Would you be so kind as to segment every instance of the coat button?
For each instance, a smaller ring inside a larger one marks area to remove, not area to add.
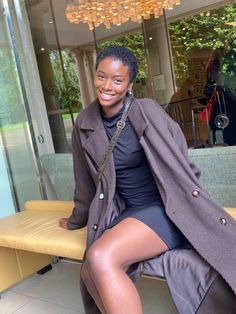
[[[227,220],[224,218],[220,218],[220,224],[225,225],[227,224]]]
[[[98,228],[98,225],[96,224],[95,223],[92,227],[92,228],[95,232]]]
[[[197,198],[199,196],[200,192],[197,190],[193,190],[192,192],[192,196]]]
[[[102,200],[104,199],[104,193],[100,193],[99,195],[99,199]]]

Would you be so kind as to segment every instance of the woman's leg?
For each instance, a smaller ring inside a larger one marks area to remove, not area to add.
[[[105,231],[103,235],[91,246],[86,255],[89,275],[93,279],[96,289],[99,293],[104,309],[103,313],[116,314],[138,314],[142,313],[142,308],[139,296],[135,286],[126,273],[128,267],[136,262],[151,258],[160,254],[168,250],[167,246],[155,232],[145,224],[134,218],[127,218],[112,228]]]
[[[92,277],[89,271],[87,261],[85,261],[82,266],[81,272],[80,275],[82,280],[86,286],[87,290],[94,300],[101,313],[106,313],[105,309],[102,302],[100,295],[96,287]]]

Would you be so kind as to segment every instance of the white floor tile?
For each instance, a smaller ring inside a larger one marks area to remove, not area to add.
[[[56,264],[52,264],[53,269],[42,275],[35,274],[26,279],[22,282],[17,284],[11,288],[11,291],[18,292],[32,297],[36,297],[44,291],[50,289],[59,282],[63,279],[73,276],[78,273],[79,278],[80,265],[79,264],[64,262],[60,261],[60,262]]]
[[[43,293],[41,293],[38,297],[39,299],[65,306],[74,310],[76,310],[83,311],[83,307],[82,300],[80,292],[80,284],[79,275],[77,274],[73,277],[69,276],[69,278],[64,279],[59,282],[52,287],[54,288],[46,289],[45,289]]]
[[[6,292],[2,294],[2,298],[0,301],[0,314],[10,314],[14,313],[19,314],[55,314],[63,314],[84,313],[79,283],[80,264],[62,261],[54,265],[52,270],[43,275],[38,275],[36,274],[26,279],[21,283],[16,285]],[[154,279],[142,278],[136,285],[142,300],[144,314],[176,314],[178,313],[171,298],[165,281],[155,280]]]
[[[149,287],[148,280],[144,278],[141,279],[135,284],[140,296],[142,296],[148,288]]]
[[[143,306],[143,313],[146,314],[178,314],[178,313],[170,295],[166,282],[158,280],[148,279],[150,282],[149,288],[147,289],[141,297]]]
[[[1,293],[0,306],[0,313],[3,314],[9,314],[13,313],[18,309],[32,300],[33,299],[27,296],[22,295],[9,291],[5,291],[7,292]]]
[[[39,300],[33,300],[33,301],[24,306],[15,312],[13,313],[16,314],[62,314],[70,314],[83,313],[81,312],[72,310],[62,306],[54,304]]]
[[[150,284],[152,281],[152,279],[143,277],[143,278],[140,279],[136,284],[136,286],[140,296],[144,295],[145,292],[150,288]]]
[[[54,269],[53,267],[54,272],[54,275],[59,279],[63,279],[65,278],[77,276],[78,277],[80,273],[81,263],[72,262],[65,260],[58,260],[60,261],[56,264],[54,264]]]
[[[34,274],[20,283],[12,287],[11,290],[12,291],[26,295],[32,297],[36,297],[46,289],[52,288],[54,284],[60,280],[50,280],[48,275],[47,274],[43,275],[40,275]]]

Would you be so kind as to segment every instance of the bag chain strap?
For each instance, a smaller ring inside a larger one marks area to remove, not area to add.
[[[118,121],[116,129],[110,141],[106,151],[102,160],[99,166],[98,173],[98,179],[100,180],[107,164],[107,161],[111,155],[114,148],[116,144],[120,134],[122,130],[125,126],[125,122],[127,118],[129,109],[131,104],[133,100],[133,97],[127,97],[125,100],[124,110],[122,114],[121,119]]]

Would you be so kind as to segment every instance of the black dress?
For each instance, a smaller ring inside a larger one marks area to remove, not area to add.
[[[170,249],[180,246],[186,242],[186,238],[182,234],[166,215],[162,200],[154,179],[144,152],[139,142],[136,134],[128,118],[125,127],[122,131],[113,151],[113,155],[115,164],[116,176],[116,188],[121,197],[124,199],[126,206],[125,210],[120,215],[114,219],[109,227],[112,227],[124,219],[130,217],[136,218],[144,223],[157,233],[160,238],[165,242],[169,249]],[[116,124],[120,120],[122,113],[123,107],[120,112],[109,118],[102,114],[103,123],[109,140],[110,140],[116,128]]]

